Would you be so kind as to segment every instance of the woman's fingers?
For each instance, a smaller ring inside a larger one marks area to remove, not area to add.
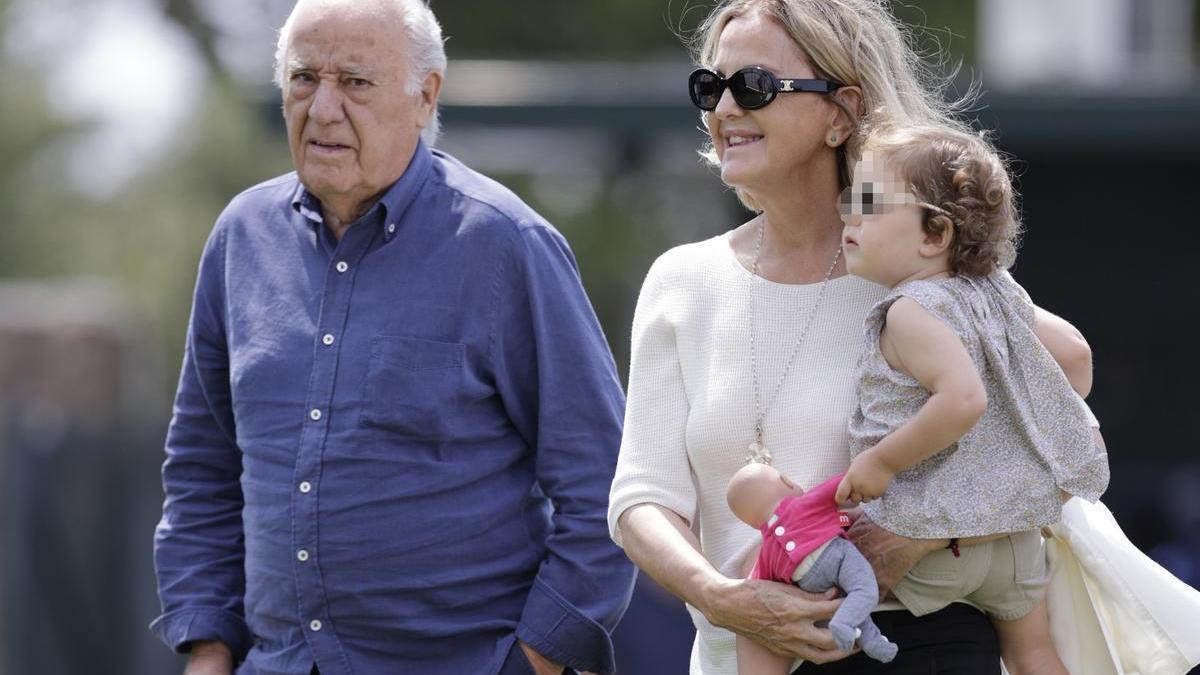
[[[743,580],[731,589],[721,613],[710,618],[715,624],[744,635],[778,653],[822,663],[845,657],[846,653],[838,651],[832,635],[827,628],[817,628],[816,622],[829,620],[843,601],[832,596],[836,589],[818,594],[808,593],[789,584],[760,580]]]
[[[809,621],[796,621],[781,631],[782,635],[774,643],[773,648],[781,653],[819,663],[829,662],[843,658],[850,653],[838,649],[831,632],[826,628],[819,628]]]
[[[836,587],[832,587],[823,592],[817,593],[808,592],[798,588],[794,587],[793,593],[804,599],[813,601],[833,600],[839,598],[839,589]]]
[[[822,649],[812,649],[808,654],[797,656],[808,662],[812,662],[818,664],[824,664],[843,659],[856,651],[846,652],[835,649],[830,650]]]

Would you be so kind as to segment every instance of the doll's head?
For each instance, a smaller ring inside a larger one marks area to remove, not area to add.
[[[850,187],[842,193],[841,208],[846,227],[843,238],[849,272],[890,287],[922,272],[943,271],[956,275],[984,276],[998,269],[1006,269],[1014,262],[1020,227],[1015,204],[1015,196],[1004,161],[984,137],[942,127],[917,126],[881,129],[868,134]]]
[[[802,495],[804,491],[798,486],[769,465],[753,462],[743,467],[733,475],[727,489],[727,502],[732,512],[742,521],[756,528],[760,528],[769,518],[780,501],[787,496]]]

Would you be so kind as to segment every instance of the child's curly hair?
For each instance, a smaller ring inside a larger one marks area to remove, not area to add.
[[[975,135],[950,128],[931,126],[910,126],[879,129],[868,134],[862,148],[883,156],[900,178],[908,183],[918,199],[938,207],[942,212],[926,208],[923,226],[927,233],[936,235],[951,227],[950,262],[954,274],[969,276],[984,276],[998,269],[1007,269],[1014,263],[1021,229],[1014,190],[1005,163],[984,134]]]

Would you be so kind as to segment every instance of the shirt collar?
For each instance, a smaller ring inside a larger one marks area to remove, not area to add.
[[[395,237],[402,225],[400,221],[408,206],[412,203],[428,175],[432,162],[432,153],[420,138],[408,166],[400,178],[392,184],[368,214],[382,208],[382,216],[378,221],[383,229],[384,241],[389,241]],[[302,182],[297,181],[297,187],[291,203],[293,210],[305,217],[311,226],[323,224],[322,206],[318,198],[306,189]]]

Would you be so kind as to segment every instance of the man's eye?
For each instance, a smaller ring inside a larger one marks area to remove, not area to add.
[[[292,74],[291,79],[293,82],[302,83],[310,83],[314,81],[314,78],[311,73],[305,72],[297,72]]]
[[[371,83],[367,80],[360,78],[347,78],[346,82],[352,87],[357,88],[364,88],[370,86]]]

